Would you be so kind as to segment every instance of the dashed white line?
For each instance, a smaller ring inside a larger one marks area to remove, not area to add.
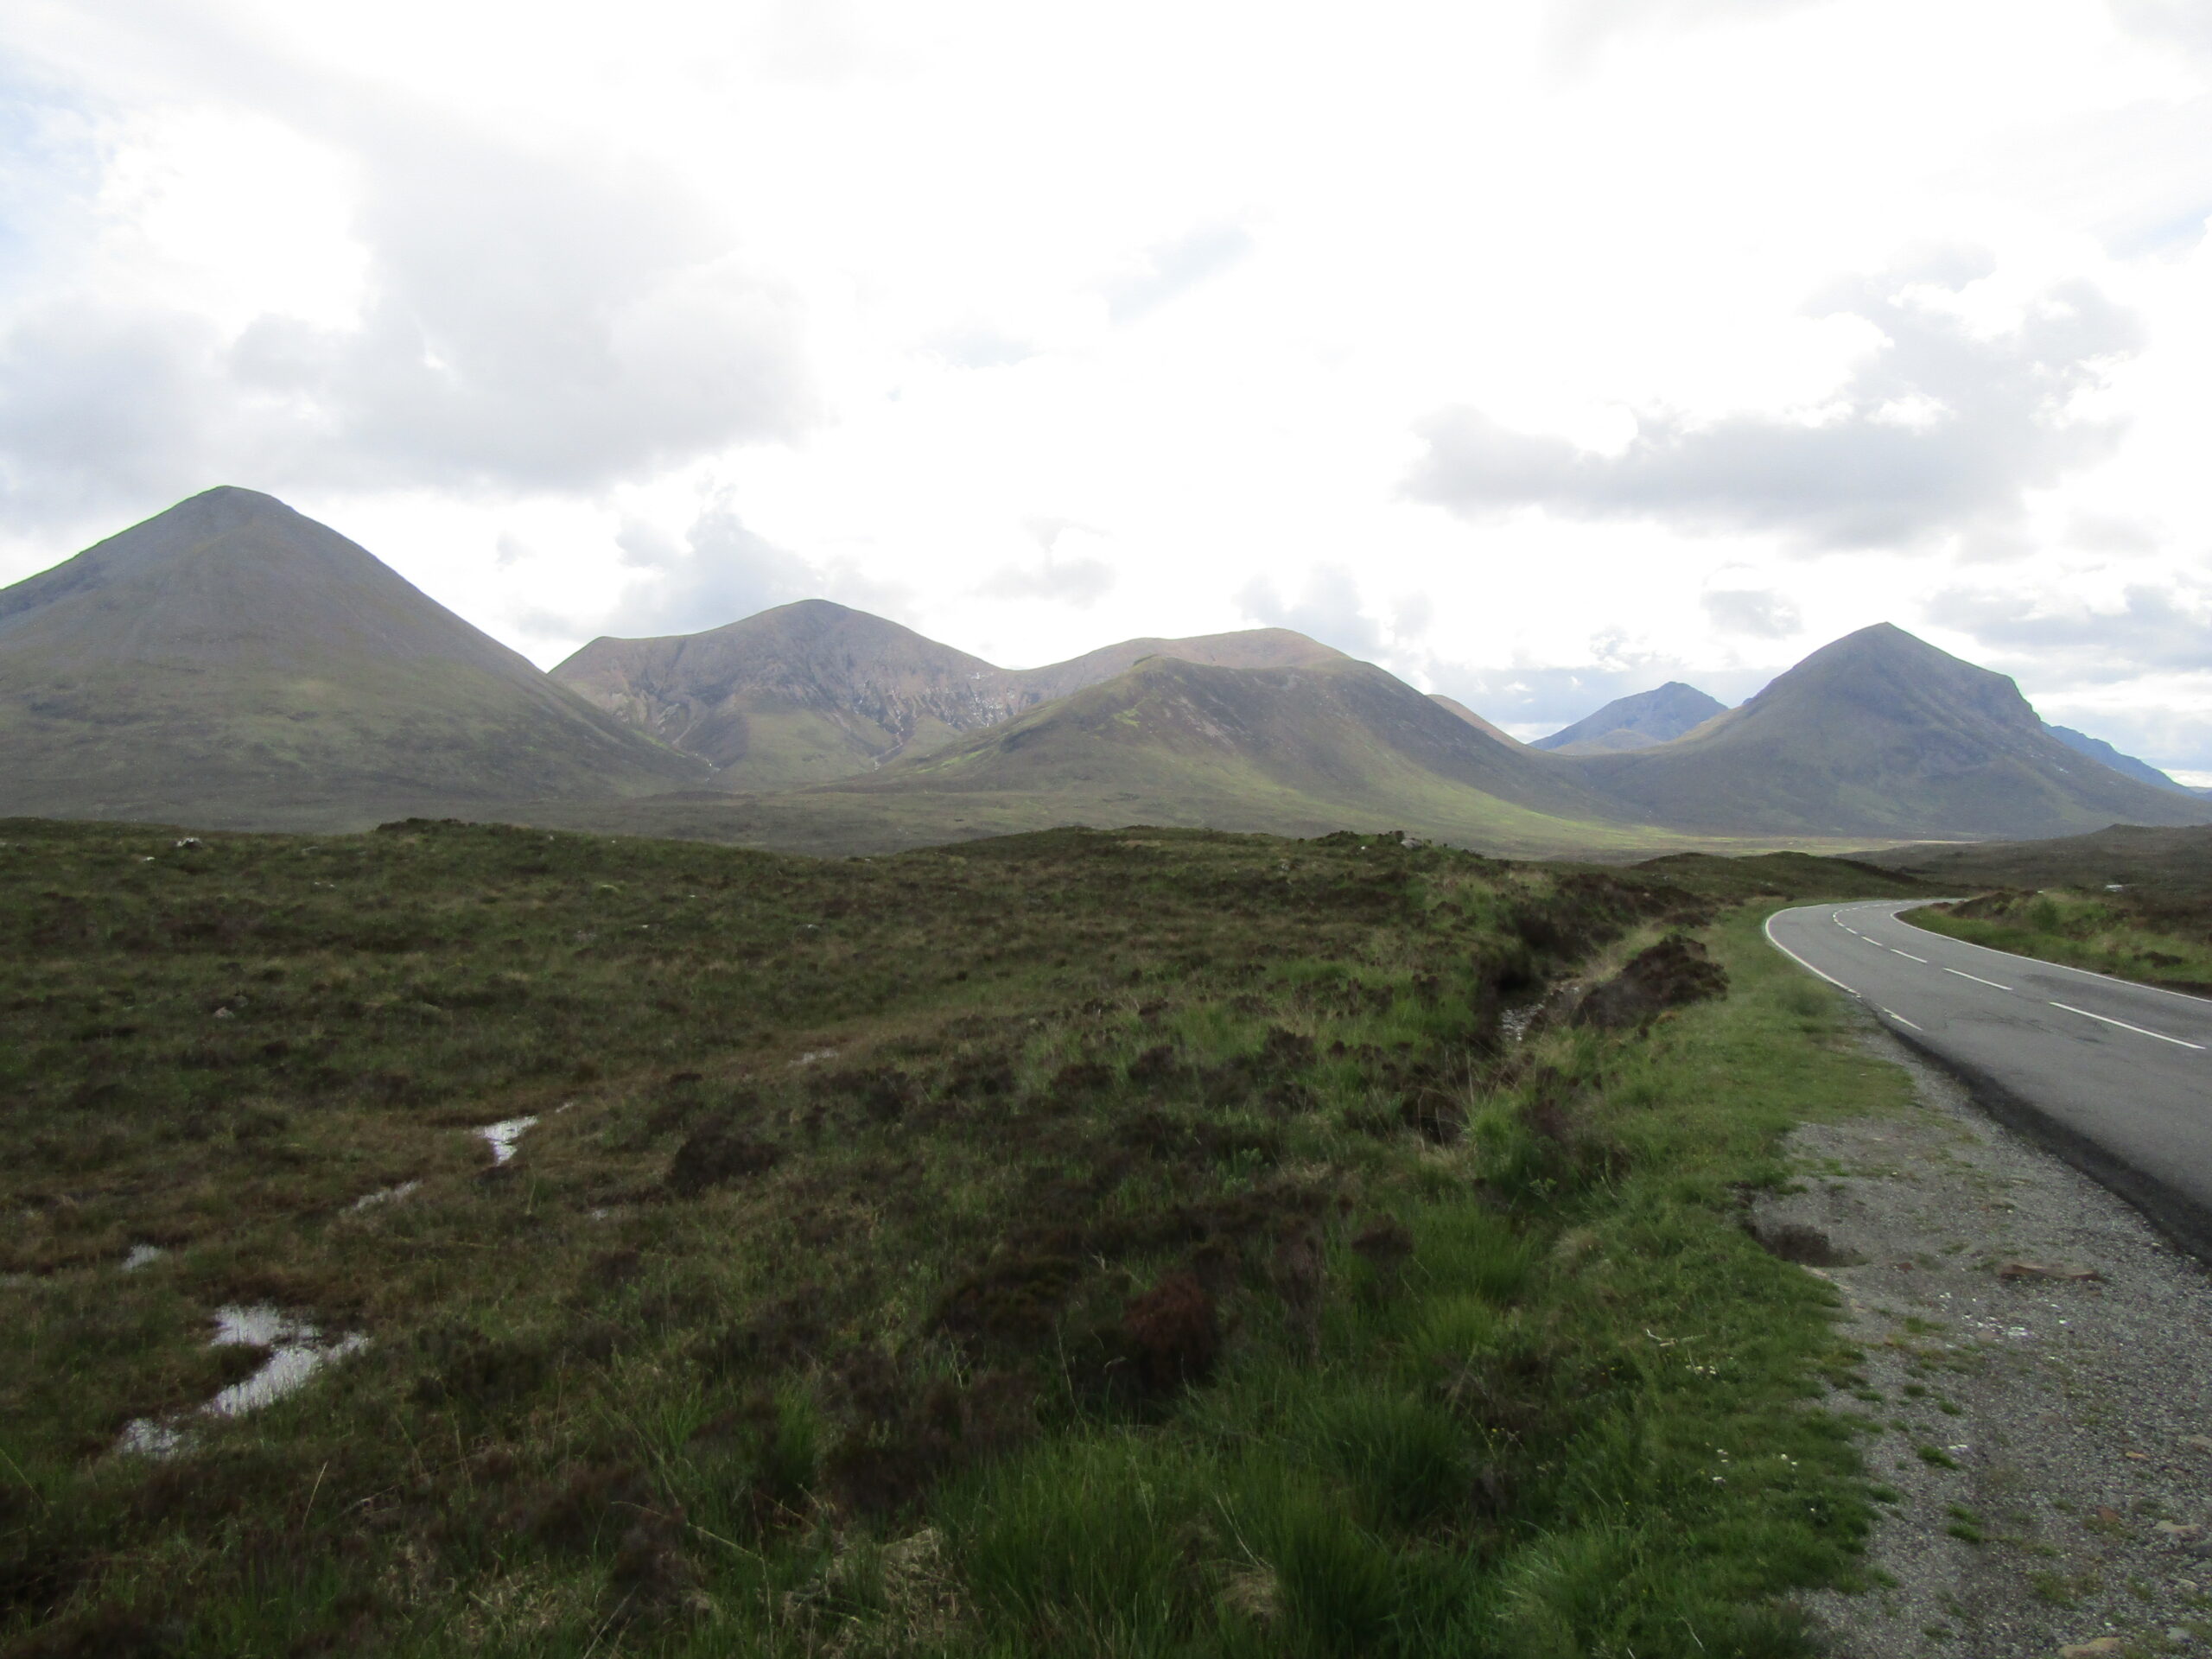
[[[1855,997],[1860,995],[1856,990],[1818,968],[1782,944],[1773,932],[1772,925],[1775,917],[1784,912],[1777,912],[1769,917],[1763,925],[1763,932],[1771,944],[1792,960],[1822,980]]]
[[[1962,970],[1946,966],[1942,970],[2000,990],[2010,992],[2013,988],[1986,980]]]
[[[1922,958],[1894,947],[1890,947],[1893,953],[1926,965],[1928,959]]]
[[[2113,1018],[2050,1001],[2050,1006],[2139,1034],[2201,1052],[2204,1046],[2152,1031]]]

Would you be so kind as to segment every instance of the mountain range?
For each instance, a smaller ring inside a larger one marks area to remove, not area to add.
[[[1282,668],[1344,659],[1340,652],[1288,630],[1268,629],[1184,639],[1136,639],[1066,662],[1027,671],[1002,669],[880,618],[821,600],[805,600],[698,634],[644,639],[596,639],[551,671],[551,677],[602,709],[716,769],[718,788],[750,792],[785,789],[869,771],[893,760],[925,756],[957,739],[1123,673],[1147,657],[1166,653],[1188,662],[1231,668]]]
[[[1738,846],[2068,835],[2120,823],[2212,823],[2212,804],[2091,738],[2044,724],[2012,683],[1882,624],[1825,646],[1734,710],[1679,682],[1615,702],[1534,746],[1519,743],[1471,710],[1287,629],[1125,641],[1046,668],[1006,670],[865,613],[810,599],[690,636],[593,641],[548,675],[434,602],[356,544],[263,494],[225,487],[194,498],[0,594],[0,813],[155,819],[213,827],[348,828],[407,814],[490,817],[836,852],[872,851],[1065,823],[1198,824],[1298,834],[1388,824],[1497,852],[1619,854]]]

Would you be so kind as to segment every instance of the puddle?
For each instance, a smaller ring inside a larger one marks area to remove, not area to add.
[[[420,1179],[410,1179],[394,1185],[372,1192],[355,1200],[350,1207],[355,1211],[365,1210],[382,1204],[395,1202],[404,1198],[420,1188]]]
[[[495,1164],[505,1164],[513,1157],[516,1143],[523,1134],[540,1121],[535,1115],[506,1120],[486,1126],[477,1131],[491,1146]]]
[[[168,1254],[163,1249],[146,1243],[132,1244],[121,1266],[121,1271],[130,1273],[143,1268]]]
[[[208,1346],[260,1346],[270,1350],[268,1359],[251,1376],[222,1389],[190,1415],[235,1418],[256,1411],[297,1390],[324,1364],[363,1351],[370,1339],[357,1332],[326,1344],[316,1326],[267,1306],[226,1306],[214,1313],[216,1332]],[[188,1449],[194,1437],[179,1421],[138,1418],[126,1425],[116,1448],[118,1452],[165,1459]]]

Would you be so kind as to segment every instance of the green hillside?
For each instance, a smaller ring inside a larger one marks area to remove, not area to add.
[[[614,796],[681,787],[706,775],[699,763],[662,747],[556,685],[526,660],[440,607],[355,543],[263,494],[227,487],[202,493],[0,594],[0,813],[96,818],[162,817],[206,826],[342,828],[413,812],[457,813],[531,798]]]

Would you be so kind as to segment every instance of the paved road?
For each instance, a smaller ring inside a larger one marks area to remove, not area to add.
[[[2212,1260],[2212,1001],[1971,945],[1916,928],[1897,918],[1911,902],[1880,900],[1797,907],[1776,913],[1767,923],[1768,939],[1802,965],[1864,1001],[1897,1035],[1961,1071],[1993,1114],[2033,1135],[2143,1208],[2199,1255]]]

